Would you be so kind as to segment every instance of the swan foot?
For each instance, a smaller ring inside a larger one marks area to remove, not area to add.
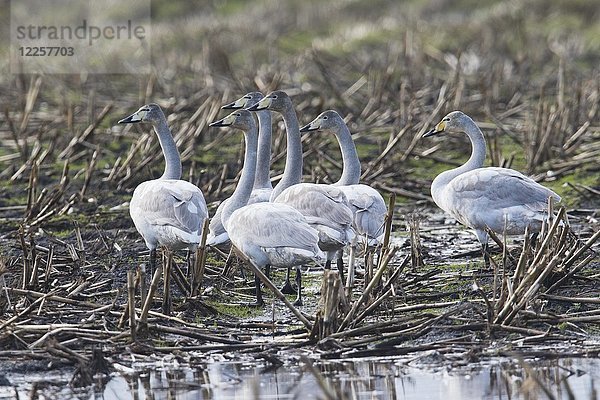
[[[286,279],[285,283],[284,284],[280,289],[281,293],[286,294],[296,294],[297,292],[297,288],[294,287],[291,283],[289,279]]]

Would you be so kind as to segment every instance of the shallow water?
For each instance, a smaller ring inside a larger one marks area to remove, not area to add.
[[[592,392],[600,378],[600,359],[566,359],[546,361],[527,361],[526,366],[535,372],[527,372],[518,361],[506,359],[456,369],[417,367],[408,358],[315,363],[327,387],[336,398],[375,399],[441,399],[445,400],[466,399],[525,399],[548,398],[540,384],[557,399],[569,399],[569,389],[577,399],[593,399]],[[16,388],[20,398],[28,398],[33,380],[37,382],[39,398],[72,398],[113,400],[178,399],[262,399],[325,398],[324,393],[316,378],[301,362],[289,363],[273,371],[264,366],[240,362],[226,362],[214,361],[193,368],[178,366],[176,362],[168,362],[114,374],[108,381],[91,389],[75,390],[68,387],[69,376],[63,375],[26,376],[6,375],[14,387],[0,387],[0,399],[14,398]],[[49,387],[43,382],[52,382]]]

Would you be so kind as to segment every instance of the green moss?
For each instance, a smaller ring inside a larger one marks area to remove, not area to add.
[[[249,3],[245,0],[229,0],[227,1],[220,1],[215,3],[215,8],[218,14],[224,16],[228,16],[243,13],[247,8]]]
[[[278,41],[278,46],[280,49],[282,51],[289,54],[296,54],[307,48],[311,46],[313,40],[318,36],[318,32],[308,31],[296,31],[286,36],[282,36]]]
[[[579,206],[583,200],[581,193],[573,186],[577,184],[594,187],[600,185],[600,176],[596,173],[581,168],[575,170],[573,173],[562,176],[554,181],[543,182],[543,185],[553,190],[562,197],[561,204],[568,208],[571,208]]]

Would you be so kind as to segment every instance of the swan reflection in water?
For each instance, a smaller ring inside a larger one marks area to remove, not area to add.
[[[473,398],[482,399],[523,399],[544,397],[544,392],[537,380],[558,399],[568,398],[568,390],[572,391],[576,398],[592,398],[592,389],[600,376],[600,361],[588,359],[567,359],[527,362],[528,368],[523,368],[519,362],[505,359],[482,365],[477,364],[449,369],[445,367],[429,368],[412,366],[408,359],[396,361],[364,360],[314,363],[333,398],[363,399],[441,399],[448,400]],[[275,368],[265,361],[261,365],[233,362],[211,362],[197,368],[161,369],[150,369],[130,375],[121,375],[113,377],[98,395],[105,400],[120,399],[197,399],[328,398],[316,377],[303,363]],[[537,375],[534,379],[528,367]]]

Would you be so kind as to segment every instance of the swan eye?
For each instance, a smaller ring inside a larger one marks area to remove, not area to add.
[[[276,95],[272,95],[271,98],[273,99],[277,99],[278,96]]]
[[[447,117],[442,120],[442,121],[446,122],[450,122],[450,118],[448,117]]]
[[[324,116],[323,119],[323,120],[327,120],[328,118],[328,116]]]

